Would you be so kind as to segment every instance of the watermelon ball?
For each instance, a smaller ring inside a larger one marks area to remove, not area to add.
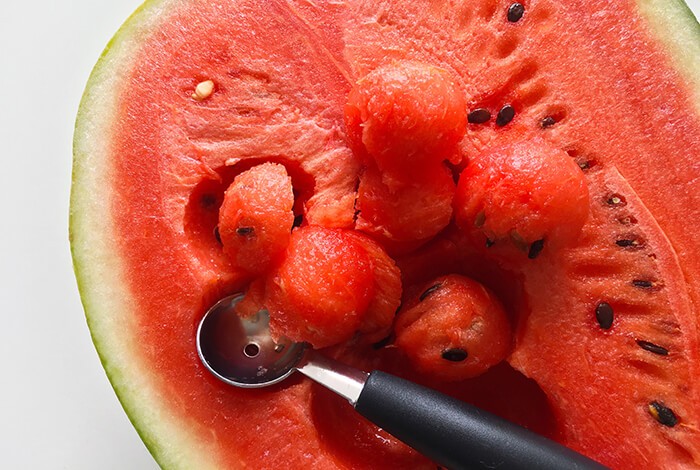
[[[388,183],[378,169],[370,164],[360,177],[356,207],[359,212],[356,222],[356,229],[372,235],[383,242],[385,246],[391,247],[404,242],[425,241],[433,237],[449,224],[453,211],[452,204],[455,191],[455,184],[451,173],[442,163],[435,167],[425,169],[421,175],[415,177],[412,181],[403,183],[392,182]]]
[[[348,231],[347,235],[354,239],[365,251],[368,255],[371,263],[374,280],[374,292],[359,330],[361,340],[366,344],[376,343],[386,338],[391,332],[395,315],[401,303],[402,289],[401,272],[395,262],[387,253],[380,244],[368,236],[355,231]]]
[[[457,145],[464,135],[466,128],[466,105],[463,93],[452,77],[446,70],[418,62],[401,61],[378,67],[360,80],[350,92],[345,110],[345,120],[351,148],[365,161],[372,159],[383,173],[402,176],[409,172],[420,173],[420,168],[429,165],[434,165],[446,159],[459,159]]]
[[[226,191],[219,213],[218,233],[225,253],[235,265],[253,274],[260,274],[268,271],[284,252],[289,242],[291,229],[294,221],[292,209],[294,202],[292,182],[283,165],[272,163],[265,163],[254,167],[238,175]]]
[[[395,324],[395,344],[407,357],[410,363],[422,374],[432,379],[444,381],[458,381],[478,376],[505,359],[511,348],[511,329],[503,307],[496,297],[480,283],[460,275],[452,274],[435,279],[423,285],[405,304],[398,315]]]
[[[285,336],[295,341],[308,342],[316,348],[322,348],[346,341],[352,338],[361,327],[374,293],[375,285],[371,259],[364,247],[344,229],[331,229],[318,226],[307,226],[294,230],[284,258],[277,270],[269,277],[266,285],[265,304],[270,313],[270,325],[273,336]]]
[[[566,152],[541,140],[535,139],[489,149],[471,160],[460,176],[455,197],[454,209],[457,224],[478,247],[488,247],[491,251],[511,255],[519,250],[530,258],[538,257],[543,249],[565,245],[575,241],[588,217],[589,207],[589,195],[584,175],[580,168]],[[498,251],[506,245],[505,251]]]

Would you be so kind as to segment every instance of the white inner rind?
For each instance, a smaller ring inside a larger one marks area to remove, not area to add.
[[[641,13],[651,27],[653,35],[661,41],[673,62],[673,67],[677,69],[688,84],[690,92],[692,96],[696,111],[700,114],[700,25],[687,5],[681,0],[635,0]]]
[[[149,450],[161,466],[169,468],[196,469],[220,468],[216,460],[219,451],[201,438],[197,423],[185,421],[169,407],[169,402],[160,398],[160,391],[167,387],[162,378],[156,376],[138,353],[141,347],[134,313],[137,307],[127,283],[128,271],[120,258],[118,236],[113,227],[111,189],[113,185],[111,162],[114,158],[109,137],[112,133],[122,87],[128,86],[132,60],[137,57],[147,35],[156,30],[176,4],[177,0],[154,0],[145,3],[123,25],[108,45],[91,75],[79,109],[74,136],[74,157],[70,217],[70,236],[74,267],[92,338],[109,379],[126,413]]]

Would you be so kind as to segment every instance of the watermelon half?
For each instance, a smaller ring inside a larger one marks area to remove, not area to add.
[[[108,376],[129,417],[158,463],[164,468],[435,468],[427,460],[358,418],[339,400],[299,377],[264,391],[233,390],[208,374],[197,358],[194,335],[199,318],[218,298],[247,288],[256,276],[233,265],[220,246],[215,229],[225,192],[238,174],[267,162],[284,165],[295,189],[294,211],[306,224],[346,230],[357,229],[356,198],[367,163],[353,151],[343,112],[354,84],[381,66],[408,60],[447,71],[463,94],[470,120],[450,169],[456,174],[486,150],[514,142],[543,140],[568,154],[581,168],[589,191],[589,214],[577,239],[568,247],[505,263],[478,250],[470,251],[451,223],[434,238],[406,244],[365,229],[392,253],[402,271],[405,292],[438,276],[456,273],[473,277],[490,287],[505,305],[513,328],[513,349],[506,360],[481,377],[454,383],[431,382],[412,371],[395,347],[342,346],[332,352],[361,367],[381,367],[440,388],[532,428],[613,468],[687,468],[700,467],[700,236],[700,26],[681,0],[524,0],[519,5],[499,0],[226,0],[148,0],[119,30],[96,65],[85,92],[76,122],[70,230],[75,271],[93,339]],[[410,204],[401,210],[421,221]]]

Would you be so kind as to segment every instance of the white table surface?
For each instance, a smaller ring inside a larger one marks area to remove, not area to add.
[[[73,126],[79,100],[91,68],[111,36],[141,1],[137,0],[85,0],[14,2],[4,0],[0,11],[0,141],[3,147],[0,174],[0,215],[7,225],[0,227],[0,385],[0,469],[153,469],[157,467],[124,414],[106,378],[92,344],[82,311],[72,270],[67,235],[68,204],[71,174],[71,145]],[[687,0],[697,16],[700,12],[700,0]]]

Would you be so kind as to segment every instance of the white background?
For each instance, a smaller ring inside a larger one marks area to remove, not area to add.
[[[137,0],[53,0],[15,1],[3,0],[0,13],[0,260],[0,469],[153,469],[157,467],[126,418],[102,370],[86,326],[72,270],[68,242],[68,208],[71,173],[71,145],[73,125],[82,90],[95,61],[113,33],[141,1]],[[687,1],[698,15],[700,0]]]

